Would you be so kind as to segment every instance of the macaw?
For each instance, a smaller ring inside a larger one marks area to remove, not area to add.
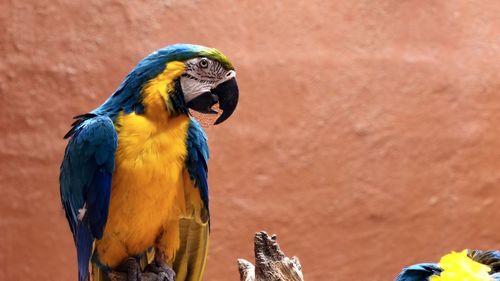
[[[207,114],[217,113],[212,107],[218,103],[222,113],[216,120],[215,125],[224,122],[235,111],[239,94],[234,67],[225,55],[213,48],[187,44],[174,44],[158,50],[145,57],[126,77],[122,83],[104,103],[88,113],[76,116],[71,128],[64,138],[69,139],[60,170],[60,192],[62,204],[76,245],[79,281],[90,280],[89,263],[91,264],[93,280],[109,280],[107,274],[112,271],[123,271],[127,273],[129,280],[140,280],[141,270],[149,270],[172,277],[171,270],[175,271],[177,280],[201,280],[204,271],[208,245],[210,219],[207,174],[207,163],[209,156],[206,136],[201,126],[190,114],[190,109]]]
[[[461,252],[453,252],[442,257],[439,263],[424,263],[412,265],[403,269],[400,274],[396,277],[395,281],[500,281],[500,251],[465,250]]]

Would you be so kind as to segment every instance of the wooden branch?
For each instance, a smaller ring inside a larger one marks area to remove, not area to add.
[[[300,263],[298,257],[287,258],[281,250],[278,244],[276,234],[270,237],[266,232],[262,231],[257,233],[256,233],[254,242],[255,260],[255,266],[246,260],[242,259],[238,259],[238,263],[240,275],[240,281],[304,281]]]
[[[287,258],[279,246],[276,235],[269,236],[265,231],[256,233],[254,242],[255,262],[255,266],[249,261],[242,259],[238,259],[238,263],[240,275],[240,281],[304,281],[303,274],[301,270],[301,265],[297,257]],[[158,273],[148,272],[142,272],[141,281],[174,281],[173,276],[169,276],[163,272]],[[112,271],[108,275],[111,281],[130,281],[125,272]]]

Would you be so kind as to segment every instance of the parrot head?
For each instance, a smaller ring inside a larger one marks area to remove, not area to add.
[[[215,122],[216,125],[226,120],[234,111],[237,105],[239,92],[236,80],[236,73],[232,68],[225,68],[219,60],[208,57],[198,57],[185,61],[186,69],[180,78],[180,84],[184,99],[188,108],[192,109],[201,113],[207,113],[211,114],[218,113],[211,107],[218,103],[223,112],[219,118]]]
[[[139,62],[137,66],[129,73],[121,85],[105,103],[93,111],[93,113],[104,114],[114,118],[121,111],[128,113],[133,112],[141,114],[147,106],[147,97],[150,92],[160,93],[165,103],[169,115],[184,114],[189,114],[189,109],[202,113],[209,114],[218,113],[212,107],[217,104],[222,111],[221,115],[216,119],[215,124],[221,123],[229,118],[237,106],[239,94],[235,71],[233,66],[226,56],[216,49],[193,44],[175,44],[160,49],[152,53]]]

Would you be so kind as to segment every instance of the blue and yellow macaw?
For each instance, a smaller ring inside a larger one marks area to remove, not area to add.
[[[222,53],[215,49],[196,45],[176,44],[158,50],[143,59],[129,74],[113,94],[100,106],[91,112],[77,116],[65,138],[69,138],[60,172],[60,188],[62,203],[76,245],[79,281],[89,280],[89,262],[92,264],[93,280],[108,280],[108,272],[124,270],[128,275],[129,280],[140,280],[141,269],[157,272],[171,273],[170,266],[175,271],[177,280],[201,280],[207,254],[210,216],[207,177],[207,161],[209,157],[206,135],[197,121],[189,115],[189,109],[208,114],[217,113],[212,107],[218,103],[222,113],[214,123],[219,124],[228,118],[235,110],[238,100],[238,89],[232,64]]]
[[[403,269],[400,274],[396,277],[395,281],[500,281],[500,251],[495,251],[465,250],[461,252],[453,252],[442,257],[439,263],[424,263],[412,265]]]

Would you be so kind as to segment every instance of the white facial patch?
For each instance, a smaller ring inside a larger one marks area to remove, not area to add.
[[[218,62],[202,57],[189,60],[185,62],[186,68],[185,73],[181,75],[180,81],[184,97],[186,103],[192,100],[200,95],[213,89],[219,84],[228,80],[234,76],[235,72],[233,71],[228,71]]]
[[[184,94],[184,98],[186,103],[197,97],[205,92],[208,92],[213,88],[213,84],[209,83],[200,83],[199,81],[188,76],[182,76],[181,79],[181,84],[182,90]]]

